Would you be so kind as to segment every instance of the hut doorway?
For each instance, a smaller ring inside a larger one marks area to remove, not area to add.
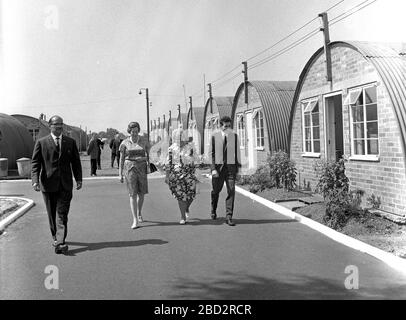
[[[255,168],[254,159],[254,139],[253,120],[253,112],[248,112],[250,113],[246,113],[247,121],[246,120],[247,127],[246,125],[247,131],[247,140],[248,160],[248,169],[253,169]]]
[[[343,132],[343,126],[342,103],[342,94],[335,94],[325,97],[325,109],[326,137],[326,147],[327,159],[333,161],[337,161],[341,158],[344,153]]]

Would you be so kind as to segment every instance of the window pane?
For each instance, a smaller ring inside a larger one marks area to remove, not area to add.
[[[309,128],[305,128],[305,138],[306,140],[311,139],[311,129]]]
[[[353,125],[354,137],[354,139],[360,138],[364,138],[364,123],[358,123]]]
[[[305,143],[305,151],[307,152],[311,152],[311,141],[308,141],[308,139]]]
[[[364,117],[363,106],[353,106],[352,109],[352,113],[353,121],[356,122],[364,121]]]
[[[372,139],[374,140],[367,140],[368,154],[374,155],[378,155],[379,154],[378,141],[377,139]]]
[[[377,105],[375,104],[370,105],[366,106],[366,115],[367,119],[365,120],[370,121],[377,120]]]
[[[357,101],[362,92],[362,90],[360,89],[356,89],[358,90],[351,91],[347,96],[346,100],[344,102],[345,105],[349,104],[354,105]]]
[[[320,152],[320,140],[314,140],[314,152],[316,153]]]
[[[261,144],[259,145],[262,147],[264,147],[264,138],[263,136],[260,140]]]
[[[360,94],[355,104],[356,105],[363,105],[364,97],[363,99],[363,94]]]
[[[319,127],[313,127],[313,139],[320,139],[320,132]]]
[[[305,126],[308,127],[310,126],[310,113],[306,113],[305,116]]]
[[[318,113],[319,111],[319,107],[317,102],[316,101],[316,106],[313,108],[312,113]]]
[[[367,138],[378,138],[378,123],[376,122],[368,122],[367,125]]]
[[[316,114],[312,114],[312,125],[314,126],[318,126],[319,124],[319,115],[317,112]]]
[[[365,89],[365,103],[368,104],[372,103],[376,103],[377,99],[377,96],[376,87],[370,87]]]
[[[359,155],[365,155],[364,145],[364,140],[354,140],[354,154]]]

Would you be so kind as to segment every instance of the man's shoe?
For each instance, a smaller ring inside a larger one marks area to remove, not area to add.
[[[55,251],[56,254],[65,254],[68,250],[68,245],[64,244],[60,244],[56,246]]]
[[[226,224],[228,224],[230,226],[235,226],[235,224],[232,220],[232,218],[227,218],[226,220]]]
[[[53,247],[57,247],[57,242],[55,239],[52,244]]]
[[[216,220],[217,218],[217,214],[215,213],[211,213],[211,218],[212,220]]]

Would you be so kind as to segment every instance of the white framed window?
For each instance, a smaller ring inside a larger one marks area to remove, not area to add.
[[[240,148],[245,148],[246,133],[245,128],[245,119],[244,114],[240,113],[242,114],[237,114],[237,133],[239,137],[240,141]]]
[[[253,117],[254,124],[255,140],[255,148],[260,149],[264,149],[264,144],[265,146],[264,139],[264,124],[263,111],[260,109],[256,109],[258,110],[254,110]]]
[[[377,90],[376,85],[371,85],[360,88],[350,90],[343,104],[349,105],[350,109],[351,133],[351,155],[350,159],[373,160],[378,160],[379,156],[379,137],[378,120],[377,97]]]
[[[303,130],[303,149],[306,155],[320,156],[320,121],[319,106],[318,99],[311,99],[313,100],[301,101],[302,108]]]

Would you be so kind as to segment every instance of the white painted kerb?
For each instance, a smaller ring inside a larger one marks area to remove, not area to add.
[[[5,198],[12,199],[18,199],[27,201],[27,203],[17,210],[0,221],[0,231],[3,231],[6,227],[8,225],[17,219],[26,212],[34,205],[34,201],[30,199],[17,197],[7,197]]]

